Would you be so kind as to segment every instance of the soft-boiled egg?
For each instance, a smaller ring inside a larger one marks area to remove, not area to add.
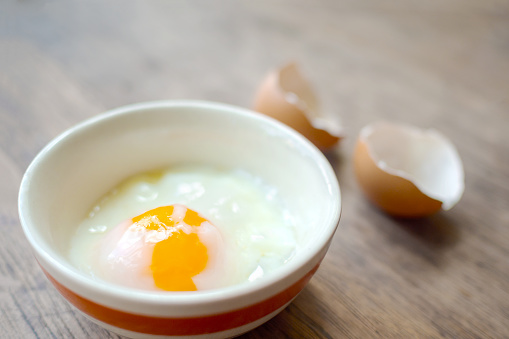
[[[215,271],[225,269],[220,260],[224,247],[220,233],[207,219],[183,205],[176,204],[167,206],[162,206],[148,211],[116,226],[102,241],[97,263],[101,270],[101,275],[114,282],[127,284],[133,287],[146,288],[154,285],[161,289],[169,291],[192,291],[198,289],[193,278],[212,266]]]
[[[71,240],[70,259],[73,264],[93,277],[129,287],[149,290],[188,291],[219,288],[225,286],[259,279],[284,264],[292,258],[297,247],[295,222],[278,197],[277,190],[251,174],[238,170],[221,170],[207,167],[191,166],[137,175],[120,184],[104,196],[92,209]]]

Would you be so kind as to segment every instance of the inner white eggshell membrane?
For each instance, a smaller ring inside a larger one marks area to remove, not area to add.
[[[458,202],[464,192],[464,173],[462,163],[457,151],[453,144],[436,130],[431,129],[423,130],[406,125],[382,122],[365,127],[361,132],[361,139],[366,142],[371,156],[379,168],[390,174],[402,177],[412,182],[426,195],[443,203],[442,208],[448,210]]]
[[[334,136],[338,136],[342,134],[342,130],[341,125],[337,118],[330,116],[326,118],[321,116],[318,101],[307,79],[303,77],[295,63],[291,63],[280,69],[278,82],[280,89],[284,94],[285,100],[294,105],[302,111],[313,127],[324,130]]]

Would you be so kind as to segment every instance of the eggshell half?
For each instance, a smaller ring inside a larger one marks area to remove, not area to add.
[[[430,215],[442,209],[448,210],[460,200],[464,190],[464,174],[461,160],[454,146],[442,135],[434,130],[422,130],[406,125],[383,122],[364,127],[360,133],[354,153],[354,170],[359,183],[367,197],[376,205],[391,215],[402,217],[421,217]]]
[[[317,100],[309,84],[300,73],[296,64],[292,63],[283,67],[268,74],[260,86],[255,98],[254,106],[254,110],[276,119],[291,127],[301,133],[319,148],[322,150],[327,150],[336,144],[342,138],[342,130],[339,122],[324,117],[319,113]]]

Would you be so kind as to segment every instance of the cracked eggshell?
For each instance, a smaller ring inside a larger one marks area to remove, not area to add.
[[[339,122],[333,120],[329,117],[323,117],[318,110],[318,102],[309,84],[300,73],[296,64],[292,63],[283,67],[268,74],[260,86],[255,98],[254,106],[254,110],[274,118],[296,130],[307,138],[314,144],[323,151],[332,148],[342,137],[342,129]]]
[[[354,152],[354,170],[360,186],[368,198],[376,205],[391,215],[401,217],[421,217],[430,215],[442,209],[448,210],[460,200],[464,190],[464,174],[462,162],[454,145],[446,138],[435,130],[421,130],[411,126],[400,124],[381,122],[364,127],[360,132]]]

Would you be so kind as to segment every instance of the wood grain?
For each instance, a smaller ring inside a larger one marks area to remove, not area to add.
[[[78,315],[53,289],[36,265],[17,219],[17,193],[22,174],[37,152],[51,139],[73,124],[111,108],[140,101],[184,98],[213,100],[250,108],[257,86],[267,71],[289,60],[296,60],[315,87],[325,113],[341,117],[349,136],[328,156],[337,174],[342,189],[343,213],[339,229],[328,254],[316,276],[296,300],[276,318],[242,337],[254,338],[509,338],[509,55],[509,3],[495,0],[393,1],[248,1],[108,1],[6,0],[0,8],[0,338],[119,338]],[[356,135],[362,126],[383,119],[437,128],[451,139],[460,152],[466,171],[466,190],[461,202],[451,210],[426,219],[410,221],[390,218],[366,202],[353,176],[351,157]]]

